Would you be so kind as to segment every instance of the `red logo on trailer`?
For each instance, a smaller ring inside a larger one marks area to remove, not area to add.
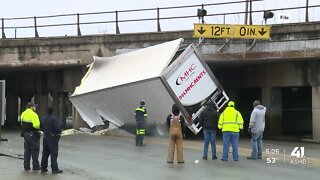
[[[190,67],[182,74],[176,79],[176,85],[181,85],[184,81],[188,80],[190,76],[194,73],[194,71],[196,68],[195,64],[193,62]]]

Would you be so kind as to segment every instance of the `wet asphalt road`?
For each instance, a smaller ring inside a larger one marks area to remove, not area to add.
[[[1,136],[10,140],[7,142],[2,142],[0,148],[0,179],[9,180],[14,179],[35,180],[39,179],[68,180],[98,180],[111,179],[128,180],[181,179],[185,180],[222,179],[320,179],[320,145],[308,143],[279,141],[264,141],[264,156],[262,160],[247,160],[246,158],[250,153],[251,144],[248,139],[240,139],[239,148],[239,162],[234,162],[229,153],[229,162],[223,162],[219,160],[201,160],[203,144],[198,140],[184,140],[184,164],[166,164],[167,148],[167,138],[146,137],[145,142],[148,146],[140,147],[134,146],[134,137],[126,135],[125,137],[105,136],[96,136],[85,134],[79,134],[61,137],[58,162],[60,168],[64,170],[64,174],[52,175],[50,170],[45,174],[35,171],[24,172],[22,163],[23,141],[18,132],[8,131],[4,131]],[[295,164],[297,159],[289,154],[296,147],[305,147],[306,164]],[[221,139],[217,139],[217,157],[221,158],[222,153]],[[194,162],[199,159],[199,163]]]

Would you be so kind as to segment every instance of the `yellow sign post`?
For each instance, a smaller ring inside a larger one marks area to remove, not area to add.
[[[270,26],[256,25],[237,25],[217,24],[194,24],[194,37],[201,38],[236,38],[257,39],[269,39],[270,37]]]

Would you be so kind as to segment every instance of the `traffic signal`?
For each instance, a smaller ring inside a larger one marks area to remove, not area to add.
[[[269,11],[264,11],[264,13],[263,17],[265,20],[266,21],[268,19],[273,18],[274,14],[273,12]]]
[[[197,12],[197,16],[200,18],[198,19],[202,18],[207,15],[207,11],[204,9],[198,9]]]

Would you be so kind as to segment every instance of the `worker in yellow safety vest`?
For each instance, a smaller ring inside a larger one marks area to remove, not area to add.
[[[228,156],[230,142],[232,144],[233,152],[233,160],[235,161],[239,161],[238,154],[238,149],[239,133],[243,128],[243,119],[241,113],[234,108],[235,104],[233,101],[228,101],[228,105],[221,115],[220,115],[218,123],[218,128],[222,130],[223,136],[223,155],[221,159],[223,161],[228,161]]]
[[[40,145],[40,131],[39,133],[40,125],[40,121],[38,116],[36,112],[36,109],[37,105],[31,102],[29,102],[26,107],[26,110],[21,114],[21,118],[22,131],[21,135],[24,139],[24,168],[26,171],[30,170],[30,160],[32,156],[33,171],[34,170],[40,170],[40,167],[38,159],[39,155]]]
[[[140,105],[139,107],[135,109],[136,129],[136,146],[144,146],[145,144],[143,143],[145,132],[145,126],[148,114],[147,115],[147,111],[145,107],[145,101],[143,100],[140,101]]]

